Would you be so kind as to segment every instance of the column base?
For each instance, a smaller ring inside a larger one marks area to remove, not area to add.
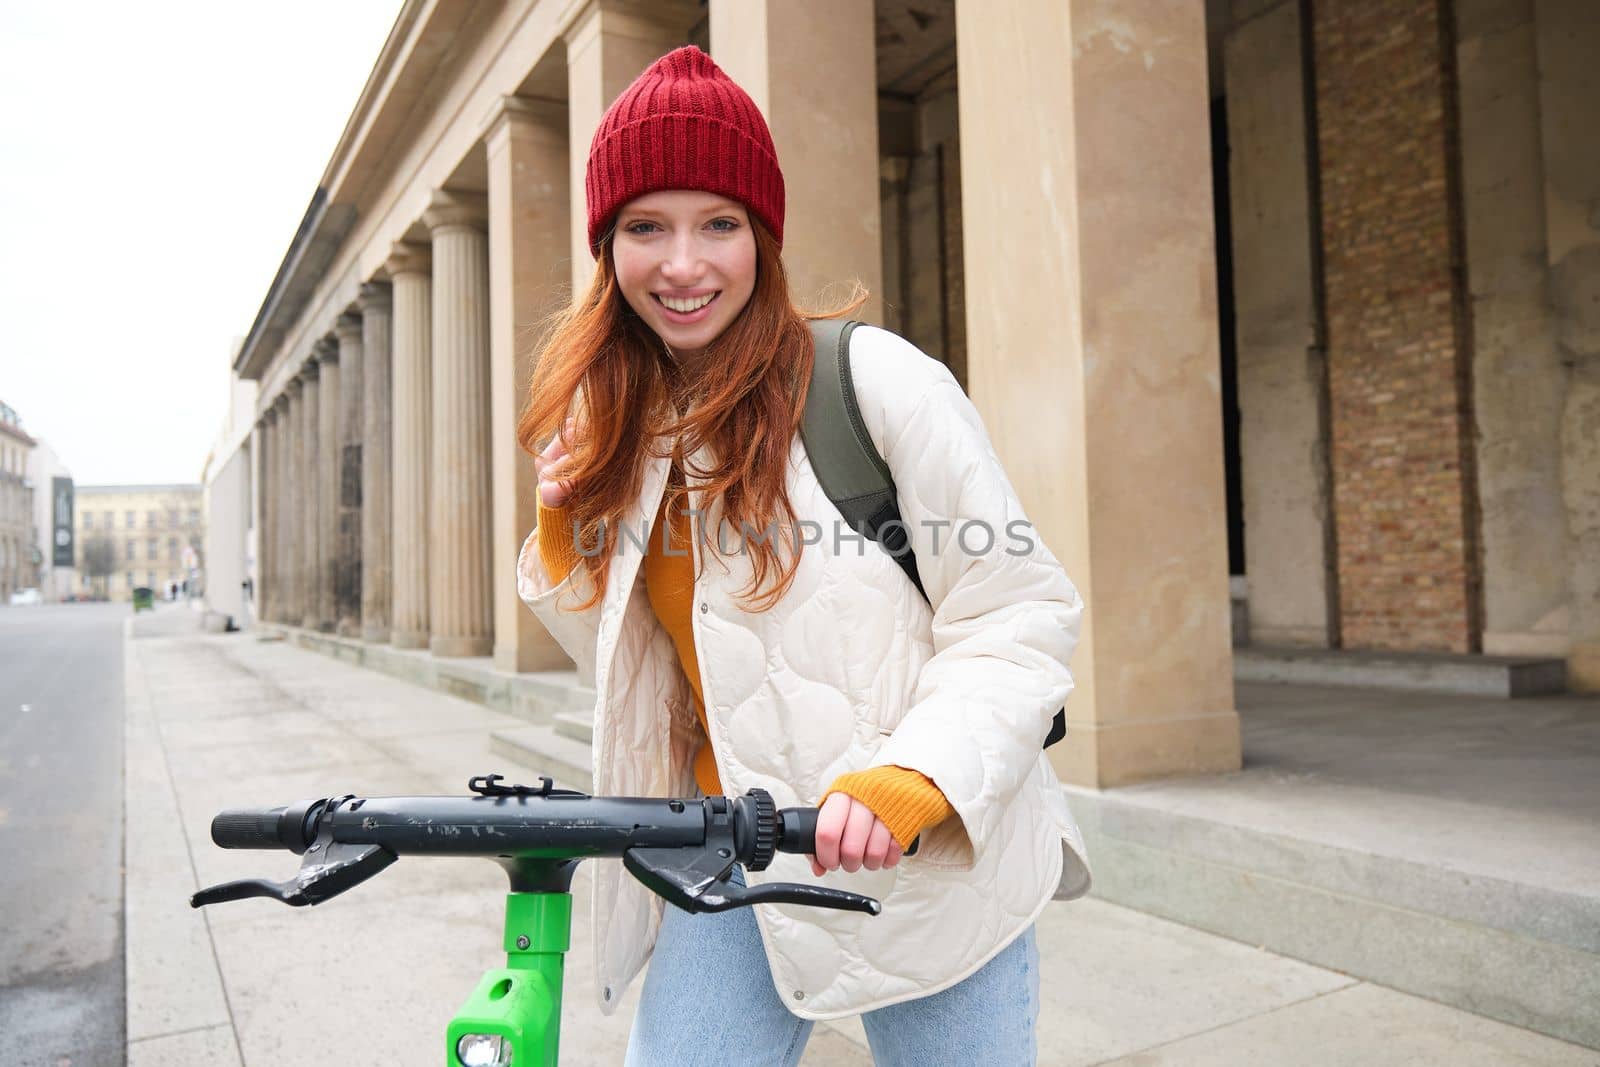
[[[375,625],[364,625],[361,630],[360,638],[364,643],[383,644],[390,642],[390,631],[387,626]]]
[[[405,631],[395,630],[392,635],[392,642],[395,647],[401,649],[428,649],[430,644],[430,635],[425,631]]]
[[[362,633],[362,627],[359,619],[354,617],[342,617],[338,622],[336,630],[338,636],[350,638],[359,638]]]
[[[493,643],[492,636],[444,636],[436,635],[431,638],[429,648],[432,655],[443,658],[483,657],[491,654]]]
[[[1230,773],[1241,769],[1240,721],[1236,709],[1099,725],[1069,722],[1066,740],[1047,751],[1062,782],[1097,789],[1107,789],[1161,778]]]
[[[1600,693],[1600,641],[1580,641],[1573,642],[1573,646],[1567,660],[1568,689],[1578,693]]]
[[[495,670],[513,673],[566,669],[572,667],[572,661],[552,638],[546,637],[543,643],[535,645],[531,642],[520,645],[512,643],[496,643],[492,651]]]
[[[318,630],[320,625],[320,619],[314,615],[305,615],[298,624],[303,629],[314,632]]]

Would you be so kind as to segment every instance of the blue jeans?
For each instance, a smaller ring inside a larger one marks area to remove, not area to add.
[[[748,907],[720,913],[690,915],[669,904],[645,978],[625,1060],[626,1067],[722,1067],[729,1064],[792,1067],[799,1062],[814,1024],[791,1013],[774,987],[754,916]],[[937,1063],[1032,1067],[1036,1062],[1035,1028],[1039,1010],[1039,965],[1033,925],[974,974],[940,992],[862,1014],[862,1020],[877,1067],[909,1067]],[[735,866],[732,878],[743,885],[742,868]]]

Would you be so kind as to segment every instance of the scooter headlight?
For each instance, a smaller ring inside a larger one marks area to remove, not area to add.
[[[462,1067],[512,1067],[513,1049],[510,1039],[498,1034],[465,1034],[457,1041],[456,1056]]]

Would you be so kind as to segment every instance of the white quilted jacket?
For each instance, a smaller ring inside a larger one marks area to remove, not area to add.
[[[918,770],[940,788],[958,815],[923,835],[919,852],[888,871],[830,872],[820,882],[879,898],[880,916],[774,904],[755,908],[776,988],[796,1015],[820,1020],[858,1013],[941,990],[974,972],[1024,930],[1050,900],[1080,897],[1090,885],[1082,839],[1040,743],[1073,685],[1068,668],[1084,607],[1062,567],[1034,532],[1031,548],[1006,534],[1025,515],[974,407],[944,366],[892,332],[862,325],[853,334],[850,356],[863,422],[892,472],[932,610],[881,546],[854,540],[815,478],[798,434],[792,445],[788,490],[798,518],[823,524],[823,543],[805,546],[794,585],[770,611],[747,614],[733,597],[751,577],[748,556],[713,554],[696,585],[692,625],[721,785],[730,796],[761,786],[782,806],[812,805],[839,774],[888,763]],[[593,791],[604,795],[694,796],[691,759],[699,732],[687,679],[639,579],[642,552],[623,541],[601,602],[583,613],[564,609],[589,591],[581,566],[556,587],[541,562],[535,529],[519,554],[519,593],[595,686]],[[609,1015],[652,951],[664,904],[612,860],[594,866],[593,922],[600,1006]],[[662,458],[650,462],[627,528],[642,531],[658,511],[669,467]],[[781,855],[748,881],[817,881],[804,857]],[[968,520],[984,521],[997,535],[987,552],[980,527],[967,533],[968,552],[952,548],[952,535]],[[705,520],[715,532],[721,513],[715,506]]]

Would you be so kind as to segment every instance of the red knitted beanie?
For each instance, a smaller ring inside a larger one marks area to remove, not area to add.
[[[613,102],[601,120],[592,141],[586,172],[588,235],[591,251],[598,258],[598,243],[621,207],[640,195],[663,189],[691,189],[715,193],[741,202],[771,230],[781,247],[785,204],[784,184],[770,132],[754,101],[699,48],[685,45],[654,62]]]

